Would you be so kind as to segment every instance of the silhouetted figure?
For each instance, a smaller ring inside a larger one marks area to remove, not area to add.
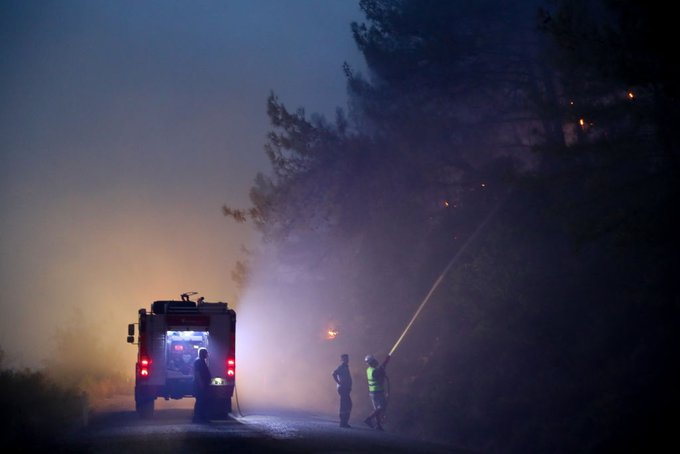
[[[348,423],[352,407],[352,401],[350,395],[352,387],[352,379],[348,365],[349,359],[348,354],[343,354],[339,357],[341,358],[341,364],[332,372],[332,376],[337,385],[337,391],[340,397],[340,405],[339,409],[340,427],[347,428],[351,427]]]
[[[208,354],[207,348],[200,348],[198,351],[198,357],[194,360],[193,367],[194,376],[193,378],[195,402],[193,421],[200,423],[209,421],[208,395],[211,378],[210,371],[206,361]]]
[[[369,427],[378,429],[383,431],[382,424],[387,405],[387,397],[389,385],[389,381],[385,370],[390,358],[389,354],[381,366],[373,355],[366,355],[365,360],[368,366],[366,370],[370,397],[373,405],[374,410],[364,421]]]

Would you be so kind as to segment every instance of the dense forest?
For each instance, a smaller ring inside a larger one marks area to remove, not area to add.
[[[390,345],[446,265],[452,263],[439,288],[390,365],[392,381],[389,429],[487,452],[643,452],[670,442],[678,417],[678,272],[678,217],[680,173],[678,139],[680,65],[666,42],[673,20],[658,2],[627,0],[526,2],[430,0],[361,0],[365,20],[350,27],[369,68],[364,75],[345,64],[349,103],[333,120],[288,108],[272,93],[267,105],[272,128],[265,148],[273,171],[257,176],[251,192],[252,208],[223,207],[226,215],[253,222],[284,265],[305,277],[312,269],[316,280],[333,289],[331,296],[286,302],[288,310],[305,310],[322,303],[359,349]],[[236,274],[247,288],[247,272],[254,272],[255,261],[247,271],[242,263]],[[299,278],[286,284],[302,288],[310,279]]]

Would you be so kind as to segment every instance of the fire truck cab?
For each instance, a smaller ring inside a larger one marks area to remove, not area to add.
[[[203,347],[208,350],[208,364],[212,377],[209,392],[210,416],[215,419],[227,416],[231,411],[231,400],[235,385],[235,342],[236,314],[223,302],[209,303],[200,298],[195,302],[188,298],[196,292],[181,294],[181,301],[167,300],[153,301],[149,312],[143,308],[139,310],[138,331],[135,339],[135,324],[129,324],[127,342],[138,345],[137,359],[135,370],[135,396],[136,410],[143,419],[153,416],[155,399],[161,397],[167,400],[194,396],[193,383],[193,364],[198,355],[198,349]]]

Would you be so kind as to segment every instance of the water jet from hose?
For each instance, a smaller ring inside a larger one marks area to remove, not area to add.
[[[444,277],[452,266],[460,256],[472,242],[495,214],[508,197],[510,191],[509,189],[505,196],[498,201],[496,205],[468,239],[456,253],[441,273],[419,306],[404,330],[388,354],[388,358],[393,354],[420,313],[442,281]]]

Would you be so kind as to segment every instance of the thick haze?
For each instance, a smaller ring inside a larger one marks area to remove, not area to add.
[[[679,382],[677,328],[679,323],[678,274],[679,137],[678,64],[666,45],[673,18],[652,2],[449,0],[293,0],[197,2],[81,1],[0,3],[0,286],[0,369],[24,365],[97,398],[124,393],[131,410],[135,347],[125,343],[126,325],[155,299],[177,299],[182,292],[197,291],[208,301],[228,301],[237,312],[236,363],[238,405],[244,414],[280,407],[337,415],[338,397],[331,373],[346,352],[354,379],[351,425],[361,425],[370,408],[363,357],[372,352],[381,362],[392,348],[387,431],[489,453],[655,452],[674,443]],[[419,315],[397,348],[392,349],[414,314]],[[348,115],[334,115],[349,104]]]
[[[6,351],[10,365],[39,367],[53,349],[54,335],[58,326],[70,326],[76,307],[125,358],[132,375],[135,348],[125,344],[126,324],[135,321],[137,310],[156,299],[176,299],[184,291],[198,291],[209,301],[233,301],[237,293],[229,271],[241,255],[241,246],[252,247],[256,238],[249,226],[235,224],[221,216],[220,205],[246,206],[254,174],[269,168],[262,148],[267,130],[266,98],[272,90],[292,109],[303,105],[307,111],[332,115],[337,106],[345,106],[344,60],[360,70],[363,63],[350,34],[349,23],[361,19],[358,6],[350,0],[229,1],[219,2],[145,2],[129,1],[3,2],[0,11],[0,132],[1,169],[0,268],[1,289],[0,346]],[[241,333],[248,330],[247,317],[239,326]]]

